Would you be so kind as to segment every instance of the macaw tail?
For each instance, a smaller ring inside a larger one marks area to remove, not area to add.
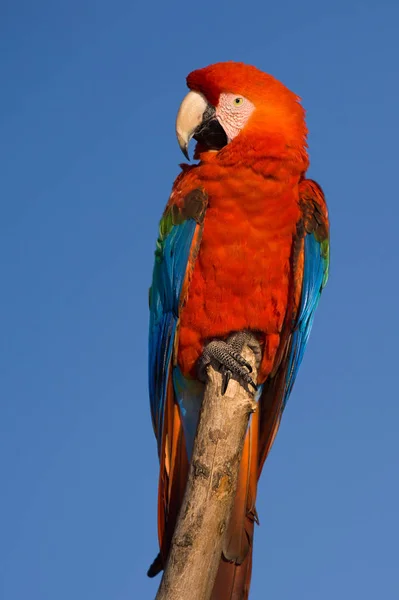
[[[249,596],[252,568],[252,546],[251,546],[244,560],[241,564],[232,563],[223,558],[221,561],[212,594],[211,600],[247,600]]]

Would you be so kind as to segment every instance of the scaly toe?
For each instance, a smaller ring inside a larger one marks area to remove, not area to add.
[[[227,342],[235,351],[241,355],[241,352],[246,344],[253,352],[255,356],[256,361],[256,365],[259,366],[261,362],[262,358],[262,352],[261,347],[257,339],[251,332],[247,331],[240,331],[229,336]]]

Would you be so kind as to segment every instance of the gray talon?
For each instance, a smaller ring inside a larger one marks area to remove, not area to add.
[[[228,369],[222,365],[220,369],[220,370],[222,374],[222,383],[221,394],[224,395],[227,389],[229,381],[230,381],[232,374],[232,372]]]

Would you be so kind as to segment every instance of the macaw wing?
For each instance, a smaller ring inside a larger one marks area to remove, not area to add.
[[[155,434],[157,439],[160,469],[158,513],[160,547],[164,544],[166,521],[173,522],[170,503],[171,497],[177,511],[177,500],[184,490],[187,461],[180,414],[175,398],[173,382],[173,364],[175,357],[176,336],[181,306],[185,299],[202,235],[203,221],[207,204],[207,197],[201,190],[197,189],[186,195],[181,206],[173,203],[173,196],[160,222],[159,233],[155,255],[152,284],[150,291],[149,364],[149,385],[152,420]]]
[[[328,215],[324,195],[318,184],[311,180],[304,180],[300,185],[300,204],[302,211],[302,220],[298,223],[297,238],[293,246],[292,269],[293,304],[287,312],[285,326],[282,333],[282,345],[279,364],[277,368],[264,385],[261,398],[259,461],[259,474],[276,435],[282,414],[292,390],[310,334],[316,309],[323,289],[327,283],[329,264],[329,232]],[[296,287],[300,285],[299,306],[295,306]]]

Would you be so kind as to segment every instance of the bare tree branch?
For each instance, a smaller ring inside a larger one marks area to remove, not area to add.
[[[243,445],[250,415],[256,408],[252,392],[245,390],[236,380],[231,380],[224,396],[221,395],[221,374],[211,366],[208,369],[208,378],[197,431],[185,494],[175,530],[167,562],[156,600],[209,600],[216,576],[222,550],[223,540],[230,518],[237,485],[237,480]],[[242,354],[253,368],[252,376],[256,382],[256,368],[254,352],[246,345]]]

